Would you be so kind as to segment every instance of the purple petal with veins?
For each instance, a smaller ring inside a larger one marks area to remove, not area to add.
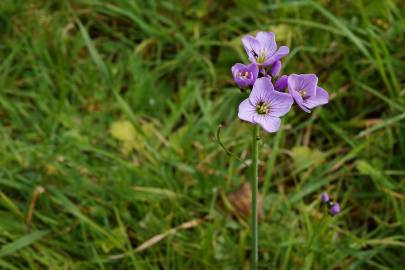
[[[250,61],[260,66],[268,66],[279,60],[284,57],[289,53],[289,48],[285,46],[281,46],[281,47],[277,49],[277,44],[275,40],[275,34],[272,32],[261,32],[261,31],[257,33],[256,37],[250,36],[252,35],[247,35],[242,38],[242,43],[248,56]]]
[[[290,110],[293,103],[293,99],[290,94],[275,91],[273,86],[269,77],[257,78],[249,97],[242,102],[239,107],[238,117],[242,120],[259,125],[267,132],[275,132],[279,129],[281,121],[280,117],[286,114]]]

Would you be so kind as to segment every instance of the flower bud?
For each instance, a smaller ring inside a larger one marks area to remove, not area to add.
[[[238,63],[234,65],[233,65],[231,69],[233,77],[234,80],[237,85],[242,89],[247,87],[253,85],[256,80],[258,76],[258,67],[254,64],[245,65]]]
[[[330,210],[331,215],[334,216],[338,214],[341,210],[339,203],[334,203]]]
[[[275,90],[279,91],[283,91],[282,92],[287,88],[288,84],[288,76],[286,75],[281,76],[275,83],[274,86]]]
[[[277,61],[273,63],[271,68],[270,69],[270,73],[272,77],[274,77],[278,76],[281,70],[282,66],[281,61]]]
[[[322,202],[326,203],[330,200],[329,196],[327,192],[323,192],[321,196],[321,198]]]

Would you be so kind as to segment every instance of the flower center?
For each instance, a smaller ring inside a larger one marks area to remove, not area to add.
[[[243,72],[245,73],[239,72],[238,74],[239,78],[244,79],[249,79],[250,78],[249,74],[250,75],[248,71]]]
[[[256,106],[256,112],[261,115],[265,115],[269,113],[270,108],[270,104],[269,104],[265,102],[259,102]]]
[[[302,89],[297,91],[302,97],[304,97],[308,94],[307,93],[305,89]]]
[[[258,64],[262,64],[266,61],[267,57],[267,52],[265,51],[261,51],[259,54],[258,56],[257,54],[256,61]]]

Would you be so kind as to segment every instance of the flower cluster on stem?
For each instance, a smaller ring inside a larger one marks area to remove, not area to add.
[[[231,69],[233,78],[236,84],[242,89],[250,89],[250,96],[241,103],[239,107],[238,117],[242,120],[259,125],[266,131],[271,133],[279,130],[281,121],[280,118],[289,112],[294,103],[298,105],[302,110],[308,113],[314,108],[328,103],[329,97],[329,93],[318,85],[318,77],[314,74],[293,74],[280,76],[282,65],[281,59],[289,54],[289,49],[286,45],[278,48],[274,32],[263,32],[259,31],[255,36],[247,35],[242,38],[242,43],[247,54],[250,64],[246,65],[239,63],[233,65]]]

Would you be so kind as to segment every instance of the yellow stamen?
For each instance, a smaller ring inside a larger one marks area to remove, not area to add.
[[[265,102],[261,102],[256,105],[256,111],[258,114],[265,115],[269,113],[270,109],[270,104],[269,104]]]
[[[298,93],[303,97],[305,97],[307,93],[303,88],[302,90],[298,90]]]

